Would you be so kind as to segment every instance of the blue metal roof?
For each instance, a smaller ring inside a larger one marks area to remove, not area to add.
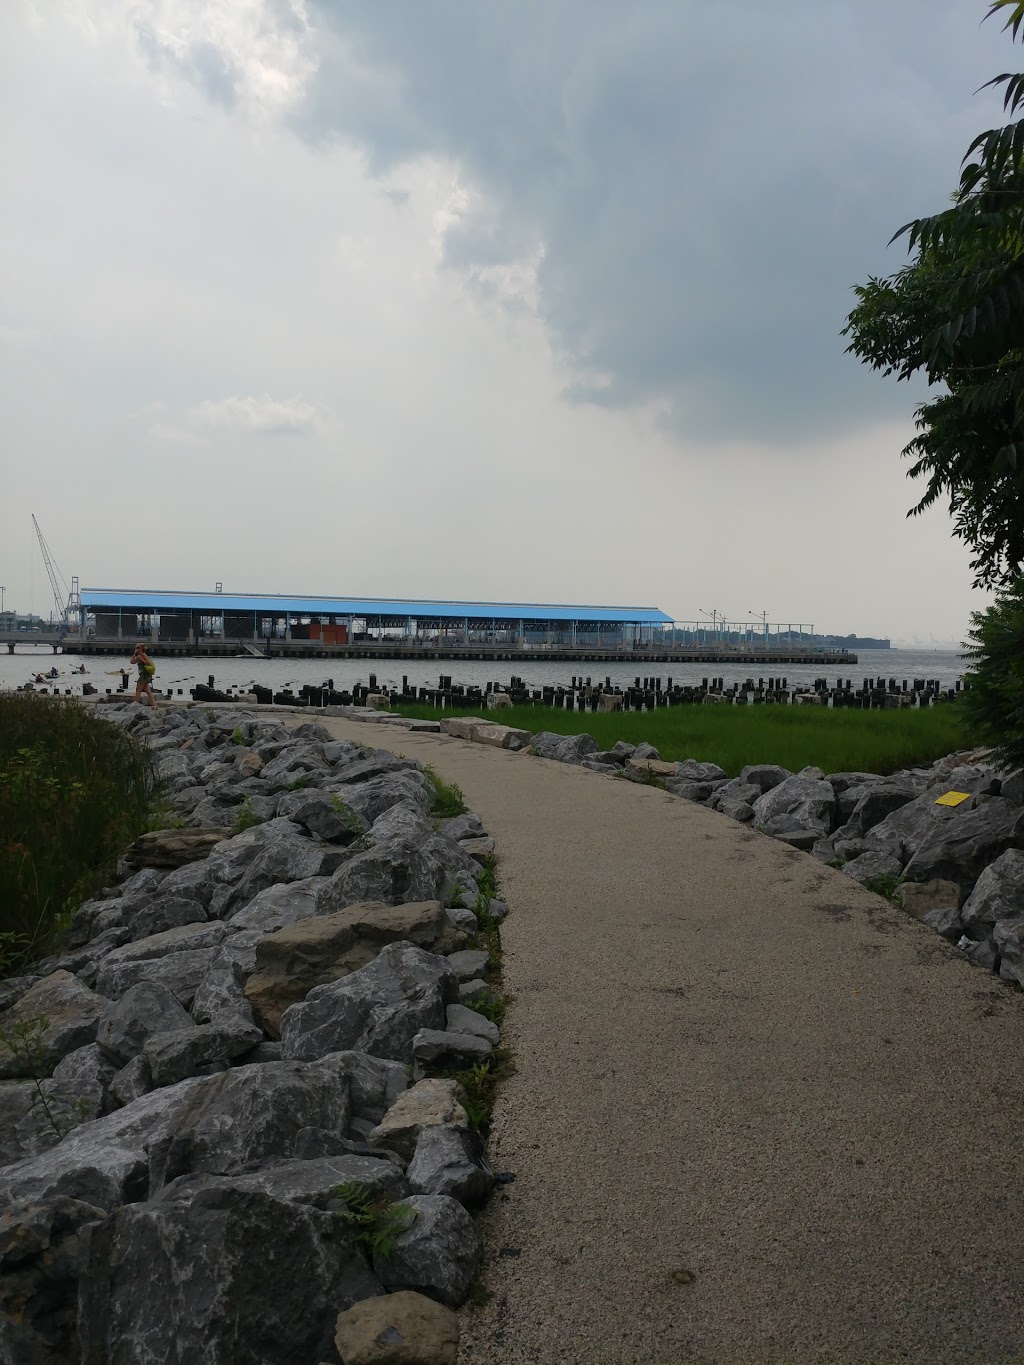
[[[88,610],[121,609],[140,613],[190,610],[208,614],[256,612],[270,616],[288,614],[301,616],[334,615],[364,618],[385,617],[440,618],[488,621],[499,619],[645,624],[658,625],[671,624],[672,617],[653,607],[560,605],[515,603],[447,602],[395,599],[303,597],[110,589],[81,589],[82,606]]]

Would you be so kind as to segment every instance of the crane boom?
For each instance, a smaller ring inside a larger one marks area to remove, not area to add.
[[[58,578],[59,571],[56,567],[35,515],[31,514],[49,580],[59,621],[66,627],[68,623],[68,608],[62,600],[62,596]]]

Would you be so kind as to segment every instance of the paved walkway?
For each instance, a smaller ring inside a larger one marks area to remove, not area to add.
[[[463,1313],[465,1365],[663,1365],[746,1362],[992,1362],[1024,1359],[1024,1077],[1024,998],[961,959],[931,932],[829,868],[711,812],[648,788],[460,741],[327,720],[333,732],[425,760],[461,788],[498,842],[500,882],[512,909],[503,931],[506,988],[513,998],[504,1033],[519,1066],[499,1102],[493,1139],[495,1167],[516,1173],[485,1214],[490,1303]]]

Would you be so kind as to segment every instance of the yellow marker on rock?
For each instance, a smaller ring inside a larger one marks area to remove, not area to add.
[[[957,806],[969,798],[970,794],[951,790],[945,793],[936,800],[935,804],[953,807]]]

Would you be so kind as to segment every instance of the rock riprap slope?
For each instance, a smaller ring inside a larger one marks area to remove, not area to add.
[[[443,822],[430,816],[436,789],[418,764],[390,753],[336,740],[315,723],[291,729],[243,711],[162,710],[157,717],[131,704],[103,709],[110,721],[137,729],[153,750],[166,798],[182,825],[145,835],[126,853],[121,881],[78,909],[61,952],[0,987],[0,1359],[26,1365],[75,1361],[130,1365],[293,1365],[371,1360],[380,1333],[430,1361],[454,1361],[458,1333],[453,1311],[464,1301],[480,1265],[481,1241],[470,1210],[486,1198],[495,1180],[455,1082],[429,1073],[489,1061],[498,1029],[471,1004],[486,994],[487,953],[474,948],[484,828],[471,814]]]

